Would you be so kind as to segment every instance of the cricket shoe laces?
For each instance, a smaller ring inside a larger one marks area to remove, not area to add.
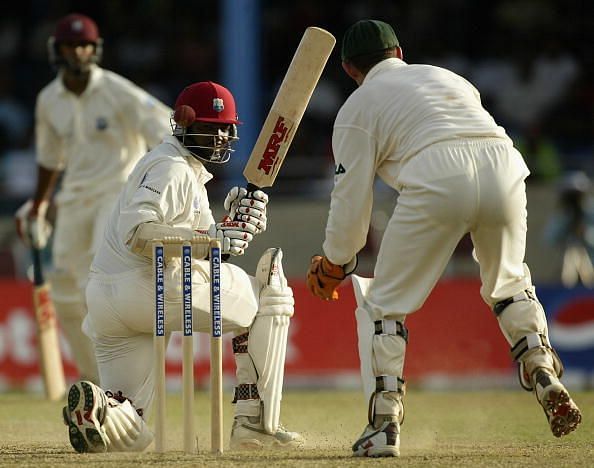
[[[284,426],[280,425],[275,433],[271,434],[265,431],[259,417],[240,416],[236,416],[233,423],[230,440],[230,448],[233,450],[249,450],[272,449],[294,449],[303,447],[306,444],[304,438],[297,432],[288,431]]]
[[[570,433],[576,430],[582,419],[581,412],[562,383],[560,382],[558,378],[546,370],[541,368],[536,370],[534,374],[534,389],[537,399],[541,405],[547,418],[552,432],[555,437],[561,437]]]
[[[394,418],[392,419],[385,419],[378,428],[375,427],[370,424],[366,426],[363,432],[357,441],[352,445],[353,456],[362,457],[398,457],[400,454],[399,445],[400,447],[400,423]]]
[[[134,407],[137,413],[141,417],[143,417],[144,412],[142,408],[136,408],[133,403],[131,399],[123,395],[122,391],[113,392],[109,390],[104,392],[108,399],[109,406],[113,407],[126,402],[127,401]]]
[[[80,453],[101,453],[107,451],[108,440],[103,425],[108,404],[107,397],[101,389],[89,381],[81,381],[72,385],[69,390],[67,404],[62,411],[64,423],[68,426],[69,439],[74,450]]]

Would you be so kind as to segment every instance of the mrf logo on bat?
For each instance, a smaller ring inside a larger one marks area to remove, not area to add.
[[[263,171],[267,175],[274,173],[279,162],[278,156],[281,145],[288,140],[292,127],[285,124],[285,119],[281,116],[279,116],[265,148],[260,161],[258,165],[258,169]]]

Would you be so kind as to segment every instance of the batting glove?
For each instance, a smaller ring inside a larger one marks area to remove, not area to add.
[[[212,224],[208,230],[195,230],[200,234],[206,234],[212,238],[217,238],[221,244],[221,254],[229,254],[233,256],[239,256],[244,254],[256,231],[256,227],[252,224],[241,221],[236,221],[226,216],[221,223]]]
[[[48,242],[52,232],[52,227],[45,217],[48,207],[48,201],[41,202],[36,213],[32,213],[33,205],[33,201],[29,200],[19,208],[15,214],[16,230],[18,235],[26,246],[41,249],[45,248]]]
[[[224,207],[229,213],[229,217],[237,221],[241,221],[255,225],[256,230],[253,234],[258,234],[265,231],[267,226],[267,213],[266,209],[268,202],[268,196],[265,192],[258,190],[250,192],[245,188],[236,186],[231,188],[224,201]]]

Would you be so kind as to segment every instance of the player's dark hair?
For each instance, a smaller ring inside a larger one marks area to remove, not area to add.
[[[362,74],[367,74],[372,67],[376,64],[386,59],[394,57],[394,52],[396,48],[395,47],[356,56],[348,59],[348,63],[350,63],[356,67]]]

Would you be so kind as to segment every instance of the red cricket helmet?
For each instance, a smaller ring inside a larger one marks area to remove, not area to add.
[[[87,16],[79,13],[72,13],[60,19],[57,24],[55,30],[54,35],[48,39],[48,51],[50,63],[55,66],[62,66],[67,65],[64,60],[59,54],[58,47],[60,43],[69,42],[87,42],[95,45],[95,52],[92,61],[97,64],[100,60],[102,55],[102,39],[99,35],[99,31],[97,25],[94,20]]]
[[[90,17],[77,13],[72,13],[59,20],[56,27],[54,35],[54,39],[56,43],[71,41],[75,41],[97,43],[99,39],[99,32],[96,23]]]
[[[216,83],[209,81],[195,83],[185,88],[179,95],[175,103],[172,124],[173,135],[197,158],[207,162],[221,164],[226,163],[234,151],[233,146],[238,139],[237,126],[240,122],[237,115],[234,97],[228,89]],[[224,136],[218,132],[222,130],[206,129],[189,128],[196,122],[201,122],[205,124],[215,124],[222,127],[229,127]]]
[[[214,82],[209,81],[207,82],[198,82],[186,87],[179,95],[175,103],[175,108],[176,112],[181,106],[189,106],[194,110],[195,114],[194,121],[208,122],[237,125],[242,123],[238,119],[234,97],[228,89]],[[188,126],[194,122],[183,122]],[[183,123],[175,121],[179,124]]]

